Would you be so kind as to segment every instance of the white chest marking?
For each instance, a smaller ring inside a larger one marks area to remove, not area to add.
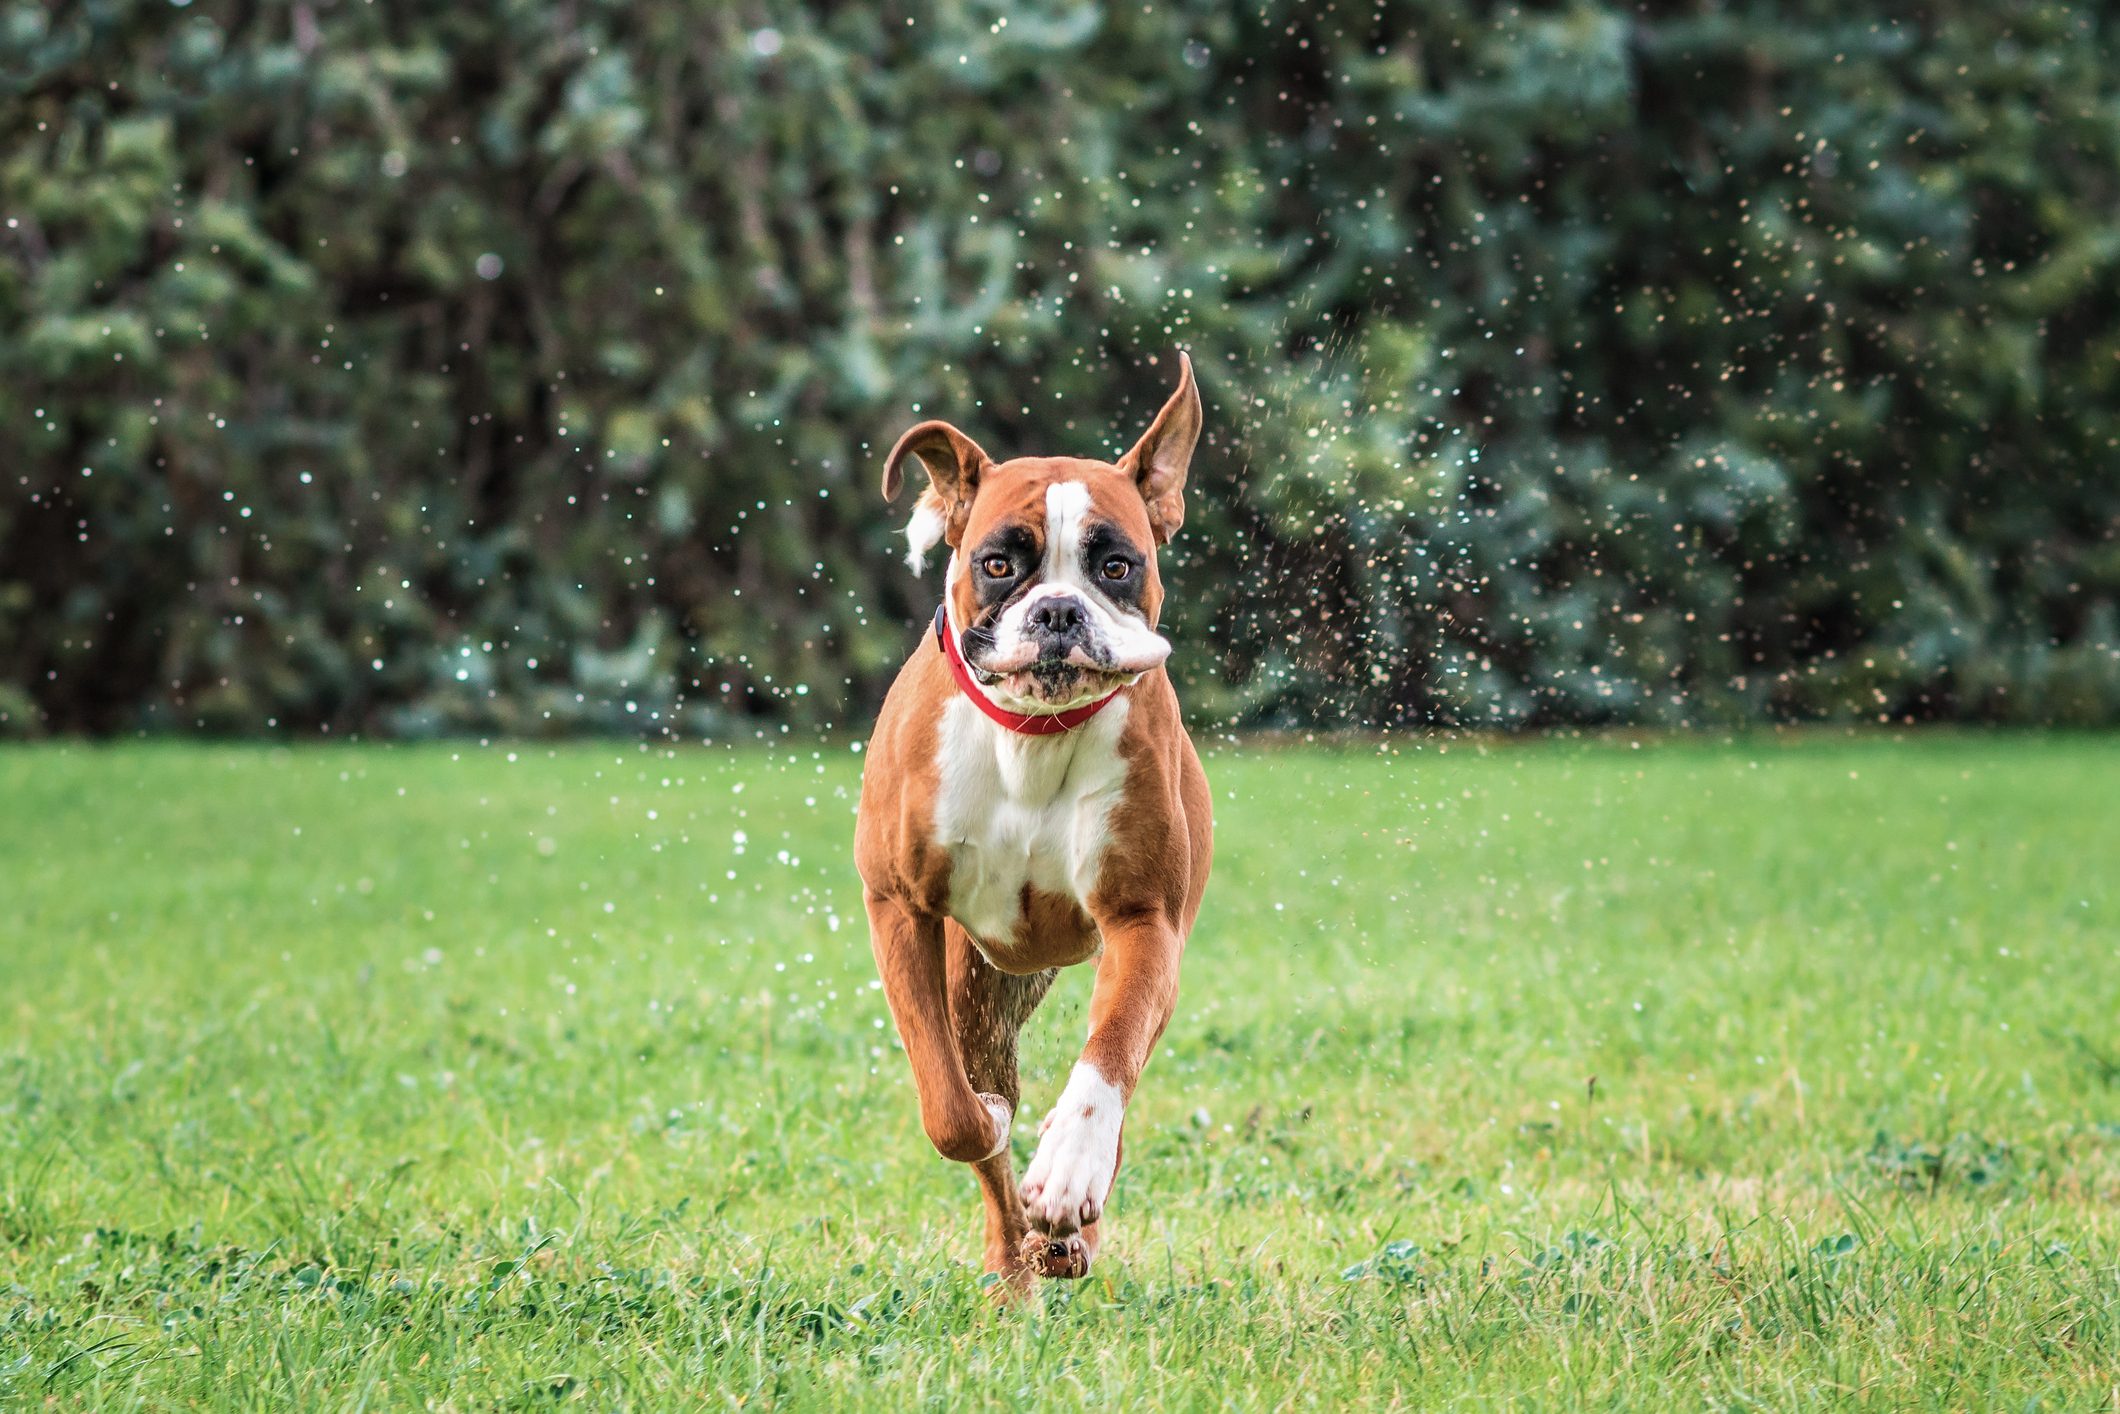
[[[938,787],[934,815],[936,838],[952,855],[949,913],[984,945],[1002,947],[1017,941],[1025,885],[1085,905],[1099,878],[1111,810],[1123,791],[1126,769],[1117,745],[1131,704],[1122,698],[1073,731],[1039,737],[1005,731],[959,694],[945,706],[938,736]]]

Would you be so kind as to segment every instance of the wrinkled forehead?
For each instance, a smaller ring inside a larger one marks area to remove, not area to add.
[[[1130,477],[1109,463],[1077,458],[1018,458],[994,467],[983,476],[973,501],[965,535],[965,545],[972,548],[997,529],[1017,525],[1031,531],[1042,544],[1047,523],[1050,491],[1055,485],[1078,484],[1089,494],[1088,521],[1114,526],[1145,552],[1153,547],[1153,536],[1145,505]]]

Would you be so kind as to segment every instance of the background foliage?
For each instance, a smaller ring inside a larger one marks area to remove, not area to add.
[[[949,415],[993,451],[1116,452],[1145,424],[1189,347],[1210,407],[1173,610],[1189,704],[1207,721],[1391,725],[1909,716],[2112,723],[2120,707],[2120,44],[2102,7],[2003,3],[1492,7],[1463,2],[751,4],[521,0],[421,3],[0,3],[0,730],[704,731],[856,720],[874,703],[936,591],[904,573],[875,486],[881,448],[919,415]]]

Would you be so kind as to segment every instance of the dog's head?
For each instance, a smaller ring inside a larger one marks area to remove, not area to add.
[[[1024,457],[996,464],[971,438],[944,421],[926,421],[903,434],[886,459],[882,488],[887,499],[898,493],[907,456],[918,458],[930,477],[906,531],[915,572],[939,540],[951,546],[947,599],[951,632],[956,633],[965,662],[998,705],[1022,713],[1057,713],[1087,703],[1161,665],[1172,649],[1156,629],[1163,597],[1155,553],[1183,524],[1183,485],[1203,419],[1188,358],[1179,353],[1179,385],[1136,445],[1114,464],[1091,459]]]

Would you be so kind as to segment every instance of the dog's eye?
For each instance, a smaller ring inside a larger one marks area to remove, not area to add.
[[[1132,571],[1132,565],[1126,560],[1119,557],[1111,557],[1102,564],[1102,574],[1107,581],[1118,582],[1127,579]]]
[[[982,560],[982,569],[990,577],[996,579],[1008,578],[1012,574],[1013,566],[1008,557],[1000,555],[991,555]]]

